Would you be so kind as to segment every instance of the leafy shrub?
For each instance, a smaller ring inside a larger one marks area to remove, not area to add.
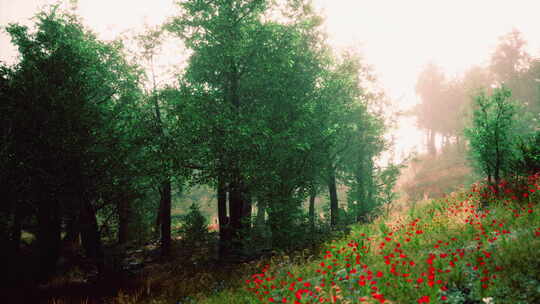
[[[537,131],[536,134],[520,140],[517,144],[519,153],[518,154],[518,158],[515,162],[515,167],[518,172],[524,175],[529,174],[533,174],[540,171],[540,131]]]
[[[203,214],[201,213],[199,205],[195,203],[192,203],[187,214],[181,217],[181,226],[178,231],[182,239],[186,242],[190,243],[194,243],[198,241],[206,241],[210,239],[210,234],[206,220]]]

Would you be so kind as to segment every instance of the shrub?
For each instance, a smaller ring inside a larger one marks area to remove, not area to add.
[[[540,131],[537,131],[535,135],[530,136],[520,140],[517,144],[518,146],[519,156],[517,160],[516,158],[515,165],[516,171],[524,175],[533,174],[540,171]]]
[[[189,208],[188,213],[181,218],[181,226],[179,229],[179,233],[184,241],[190,243],[194,243],[198,241],[205,241],[209,240],[210,236],[206,219],[202,213],[201,213],[199,205],[194,202]]]

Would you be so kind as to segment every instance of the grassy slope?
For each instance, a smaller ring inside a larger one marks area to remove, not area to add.
[[[229,303],[284,303],[328,303],[540,303],[540,174],[519,189],[503,188],[504,196],[498,199],[491,196],[487,198],[490,202],[489,208],[479,209],[482,193],[476,185],[469,189],[462,189],[440,199],[420,202],[395,211],[388,218],[381,218],[369,225],[354,225],[350,236],[327,243],[321,255],[312,255],[307,251],[288,256],[278,256],[233,267],[228,270],[219,265],[190,269],[174,266],[186,264],[186,256],[177,258],[183,261],[172,261],[147,278],[147,288],[128,295],[120,295],[110,302],[126,304],[145,303],[199,303],[206,304]]]
[[[509,193],[502,199],[492,199],[489,209],[479,210],[480,193],[474,190],[462,190],[451,195],[408,210],[397,217],[382,219],[373,224],[353,226],[353,234],[345,239],[332,241],[323,257],[307,257],[308,262],[296,263],[289,257],[274,258],[260,273],[245,277],[239,288],[222,291],[214,294],[204,292],[196,299],[196,303],[268,303],[273,300],[279,303],[285,298],[287,303],[316,303],[320,302],[359,303],[490,303],[540,303],[540,187],[538,179],[530,181],[528,187]]]

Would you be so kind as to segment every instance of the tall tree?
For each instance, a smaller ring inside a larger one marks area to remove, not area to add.
[[[171,247],[171,217],[172,197],[171,174],[171,153],[168,143],[171,140],[167,137],[166,130],[166,125],[162,114],[163,108],[160,101],[161,95],[158,90],[156,65],[155,61],[163,41],[161,28],[147,28],[144,32],[136,37],[138,44],[142,51],[141,56],[149,70],[148,74],[147,97],[150,104],[153,109],[154,131],[155,136],[153,144],[157,146],[158,153],[155,157],[160,160],[159,171],[154,174],[157,178],[158,182],[159,204],[157,215],[157,229],[159,229],[161,242],[161,253],[163,257],[170,255]]]
[[[307,185],[306,173],[310,172],[314,155],[311,141],[320,140],[319,134],[309,135],[314,124],[310,111],[315,100],[316,79],[319,72],[319,54],[313,45],[317,43],[310,30],[314,25],[298,21],[285,25],[270,20],[262,21],[261,17],[268,7],[266,1],[190,1],[179,4],[183,12],[169,24],[169,29],[183,37],[193,51],[183,82],[190,115],[200,118],[193,132],[183,132],[195,135],[193,142],[200,142],[199,138],[207,138],[200,161],[208,165],[201,173],[227,192],[229,214],[228,227],[236,247],[240,247],[241,232],[249,229],[247,218],[250,208],[250,198],[255,195],[258,200],[266,200],[274,244],[278,245],[291,242],[284,227],[299,221],[287,218],[299,215],[302,196],[300,189]],[[224,199],[219,199],[219,219],[226,219]],[[226,197],[220,189],[219,198]]]
[[[244,101],[241,100],[241,79],[246,69],[246,62],[241,53],[247,49],[243,45],[247,39],[245,31],[255,22],[266,7],[266,1],[254,0],[252,1],[191,1],[179,2],[180,13],[169,25],[170,30],[184,39],[187,46],[194,51],[186,75],[190,82],[208,86],[212,90],[227,125],[215,124],[210,128],[223,133],[224,129],[231,128],[233,135],[238,135],[242,127]],[[218,165],[211,169],[210,176],[219,177],[218,190],[227,189],[229,206],[229,219],[227,223],[237,246],[239,246],[240,231],[244,228],[244,206],[249,204],[249,192],[241,168],[240,147],[230,135],[223,138],[215,138],[214,148],[213,152]],[[219,219],[224,220],[226,216],[220,199]],[[224,223],[220,222],[220,228],[226,229]],[[221,191],[218,196],[223,199]]]

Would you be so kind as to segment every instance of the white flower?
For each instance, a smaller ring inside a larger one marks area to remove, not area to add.
[[[487,304],[493,304],[494,302],[493,303],[493,298],[491,297],[486,297],[488,298],[483,298],[482,301]]]

